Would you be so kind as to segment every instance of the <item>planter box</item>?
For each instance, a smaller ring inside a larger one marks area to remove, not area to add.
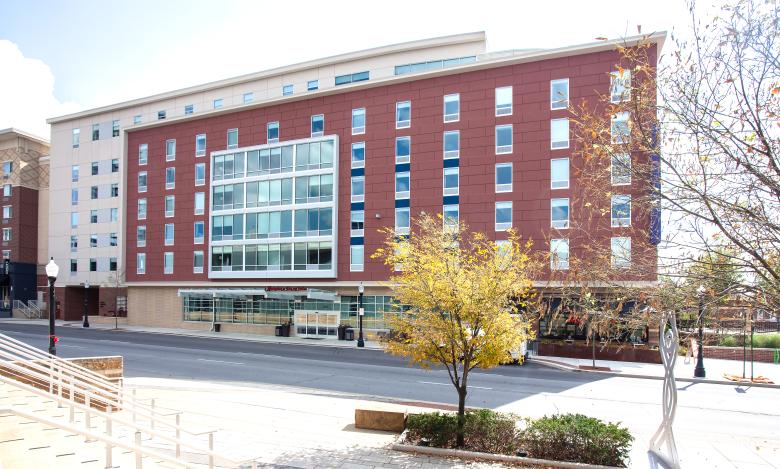
[[[600,345],[596,343],[596,360],[603,360],[624,361],[661,364],[661,358],[659,352],[645,347],[637,348],[630,346],[621,347],[611,346],[602,349]],[[583,359],[588,359],[592,358],[592,349],[590,345],[570,344],[561,344],[539,343],[538,355],[542,356],[563,357]]]
[[[751,351],[749,347],[745,348],[744,356],[742,347],[704,346],[704,358],[710,358],[741,361],[744,360],[751,361]],[[753,361],[758,362],[774,363],[774,358],[776,349],[766,348],[753,348]]]

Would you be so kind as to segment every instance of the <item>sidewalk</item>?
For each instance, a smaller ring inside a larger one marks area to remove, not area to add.
[[[534,356],[529,359],[530,362],[544,364],[572,370],[613,375],[618,376],[658,379],[662,379],[664,375],[663,365],[659,364],[602,360],[596,359],[596,367],[608,367],[610,371],[579,370],[579,366],[592,366],[592,360],[552,356]],[[724,373],[741,377],[743,372],[743,361],[704,358],[704,364],[707,377],[703,379],[694,378],[696,359],[690,359],[687,364],[684,357],[678,356],[675,364],[674,373],[677,381],[698,382],[704,382],[735,385],[740,384],[723,378]],[[753,362],[753,377],[764,376],[775,383],[771,385],[755,383],[742,383],[751,386],[767,386],[780,388],[780,365],[762,362]],[[751,362],[747,361],[744,369],[746,378],[749,379],[751,375]]]

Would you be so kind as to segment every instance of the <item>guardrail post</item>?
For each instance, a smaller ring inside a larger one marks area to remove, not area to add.
[[[85,411],[85,427],[88,431],[91,427],[91,406],[90,399],[89,395],[85,393],[84,399],[86,408]],[[91,441],[88,436],[85,441],[87,442]]]
[[[61,366],[57,368],[58,391],[58,408],[62,408],[62,400],[63,396],[62,387],[63,383],[62,370]]]
[[[136,469],[141,469],[142,467],[141,439],[141,432],[136,430],[135,435],[135,463]]]
[[[112,409],[109,403],[106,410],[107,413],[105,422],[106,426],[105,432],[110,439],[112,436],[112,419],[110,414]],[[107,442],[106,445],[106,461],[105,468],[109,469],[113,467],[112,460],[112,447],[111,443]]]
[[[73,423],[75,419],[75,402],[73,402],[70,404],[69,415],[69,423]]]
[[[214,467],[214,458],[213,454],[214,448],[214,436],[213,431],[209,433],[209,451],[210,451],[208,459],[208,467],[209,469],[213,469]]]
[[[151,419],[150,425],[152,430],[156,429],[155,428],[155,400],[153,397],[151,400],[151,415],[150,419]]]
[[[180,439],[180,415],[178,412],[175,417],[176,427],[176,459],[180,458],[181,454]]]
[[[133,400],[132,407],[133,407],[132,416],[133,423],[136,423],[136,406],[137,402],[136,397],[136,390],[135,387],[132,391],[132,402]]]

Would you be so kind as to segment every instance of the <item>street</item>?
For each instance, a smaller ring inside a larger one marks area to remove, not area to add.
[[[57,330],[60,341],[57,346],[59,356],[120,355],[124,357],[125,377],[130,379],[157,378],[205,381],[251,387],[288,387],[326,393],[381,397],[407,401],[423,401],[453,404],[457,398],[444,370],[423,370],[407,366],[403,360],[376,350],[268,343],[107,330],[62,327]],[[556,369],[534,364],[522,366],[504,366],[491,370],[474,372],[470,381],[467,405],[510,411],[523,416],[536,417],[557,412],[578,412],[610,421],[622,421],[637,438],[632,452],[634,461],[641,457],[661,418],[661,380],[622,378]],[[778,467],[780,451],[780,409],[777,405],[780,390],[695,383],[678,383],[678,407],[675,430],[681,455],[689,461],[707,462],[706,467]],[[47,329],[44,325],[0,324],[1,332],[42,349],[47,347]]]

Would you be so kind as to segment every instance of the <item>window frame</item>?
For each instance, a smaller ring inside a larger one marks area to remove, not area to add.
[[[631,227],[632,208],[631,206],[632,198],[630,194],[613,194],[611,198],[610,215],[611,223],[611,227],[614,228]],[[622,205],[622,204],[626,204],[628,208],[627,217],[615,217],[615,210],[616,205]],[[625,201],[621,204],[620,201],[616,204],[616,199],[621,199]],[[627,219],[627,223],[622,222]]]
[[[351,202],[364,202],[365,198],[365,176],[351,176],[350,183],[350,194]],[[354,194],[353,189],[356,182],[362,183],[363,191],[362,189],[363,194]]]
[[[359,142],[353,142],[351,145],[351,150],[350,154],[351,162],[351,168],[365,168],[365,144],[364,140]],[[363,155],[361,160],[355,160],[355,150],[362,148]]]
[[[631,141],[631,126],[630,121],[631,119],[630,112],[626,111],[617,112],[612,115],[610,124],[611,144],[629,144]],[[620,129],[620,122],[625,122],[626,134],[617,133],[616,130]],[[625,119],[619,118],[620,117],[625,117]]]
[[[495,193],[511,193],[513,190],[513,183],[514,179],[513,168],[513,162],[505,162],[501,163],[495,163],[495,176],[494,180],[495,188]],[[499,183],[498,176],[499,178],[499,167],[503,168],[508,167],[509,169],[510,179],[509,183]]]
[[[443,122],[448,123],[459,122],[460,118],[460,93],[454,93],[443,96]],[[454,96],[454,100],[457,104],[457,112],[454,114],[447,114],[447,110],[448,98],[452,99]]]
[[[171,218],[175,216],[175,195],[166,195],[164,201],[164,206],[165,218]],[[171,200],[172,202],[172,206],[171,210],[168,210],[168,201]]]
[[[411,126],[412,115],[411,108],[411,100],[405,100],[396,102],[395,123],[395,129],[401,129],[410,128]],[[406,108],[404,107],[408,107],[409,118],[406,120],[399,120],[399,116],[401,109]]]
[[[136,275],[144,275],[146,272],[146,253],[145,252],[141,253],[136,253]]]
[[[197,163],[194,165],[195,171],[195,186],[204,186],[206,179],[206,163]],[[199,179],[198,174],[202,168],[202,173],[203,177]]]
[[[176,171],[176,167],[166,167],[165,174],[165,186],[166,190],[170,190],[175,189]],[[169,182],[169,175],[173,175],[172,176]]]
[[[611,237],[611,264],[612,268],[627,269],[631,267],[632,259],[632,246],[631,237],[625,236],[618,237]],[[617,252],[617,254],[627,254],[623,256],[616,256],[616,251],[616,247],[623,252]],[[627,245],[620,245],[621,242],[627,242]]]
[[[570,146],[570,126],[568,118],[556,118],[550,120],[550,149],[555,150],[568,149]],[[556,128],[556,123],[566,122],[565,131],[566,138],[563,144],[564,140],[554,140],[554,129]]]
[[[365,230],[365,210],[354,210],[350,212],[350,237],[363,237]],[[362,223],[363,228],[358,229],[352,227],[354,223]],[[362,220],[355,220],[357,214],[359,214],[362,216],[358,217]]]
[[[138,198],[137,201],[137,220],[146,220],[148,215],[148,202],[146,198]],[[143,211],[141,210],[143,206]]]
[[[562,197],[560,198],[554,198],[550,199],[550,227],[559,230],[570,228],[571,211],[570,200],[568,197]],[[556,208],[565,207],[566,207],[566,219],[555,219],[553,215]],[[565,201],[565,205],[560,202]]]
[[[316,114],[311,116],[310,124],[311,138],[320,137],[324,135],[325,127],[325,119],[324,114]],[[315,122],[321,122],[321,130],[315,131]]]
[[[443,179],[442,183],[443,189],[443,195],[448,196],[459,195],[460,178],[459,175],[459,167],[452,167],[450,168],[443,168]],[[447,187],[447,176],[454,174],[457,178],[457,184],[454,188],[452,187]]]
[[[139,173],[138,171],[137,182],[137,192],[140,193],[146,193],[148,189],[148,172],[146,171],[140,171]],[[141,180],[143,176],[144,183],[145,184],[141,185]]]
[[[146,225],[138,225],[136,229],[136,247],[146,247],[147,235],[147,229]],[[143,233],[143,239],[141,239],[141,233]]]
[[[394,188],[395,200],[405,200],[410,199],[411,183],[411,178],[410,171],[403,171],[399,172],[395,172],[394,179]],[[408,191],[398,191],[398,187],[399,177],[403,179],[404,175],[407,179],[408,183]]]
[[[223,107],[224,105],[224,99],[222,98],[217,98],[212,101],[213,109],[218,109]]]
[[[282,87],[282,96],[290,96],[294,94],[294,85],[292,84],[283,84]]]
[[[443,159],[455,159],[459,158],[460,148],[460,130],[451,130],[443,132],[443,144],[442,142]],[[447,150],[447,137],[452,135],[456,135],[457,149],[455,150]]]
[[[270,144],[274,143],[278,143],[280,138],[280,128],[279,121],[272,121],[267,123],[266,135],[267,143]],[[273,128],[276,132],[276,137],[271,139],[270,133]]]
[[[501,124],[495,126],[495,154],[498,155],[505,154],[509,154],[513,153],[513,124]],[[499,146],[499,130],[504,130],[508,128],[511,142],[509,145],[503,145]]]
[[[623,69],[622,72],[623,76],[618,76],[621,74],[621,70],[611,71],[610,74],[610,103],[619,103],[631,100],[631,71],[628,69]],[[615,91],[618,86],[622,88],[621,93],[617,94],[617,100]]]
[[[175,245],[175,223],[164,223],[164,246],[171,246]],[[170,239],[168,236],[170,231]]]
[[[496,201],[494,209],[494,219],[495,225],[494,227],[496,232],[501,232],[506,231],[512,227],[513,219],[513,201]],[[499,209],[504,210],[509,209],[509,220],[507,223],[506,221],[500,222],[498,220]]]
[[[176,155],[176,139],[167,139],[165,144],[166,162],[175,161]]]
[[[397,136],[395,139],[395,145],[394,149],[395,157],[395,163],[398,164],[410,163],[411,157],[411,136]],[[404,141],[404,140],[408,142],[408,154],[404,155],[399,154],[399,149],[398,145],[399,141]]]
[[[351,135],[360,135],[365,134],[366,126],[366,108],[352,108],[351,127]],[[355,127],[355,118],[360,116],[362,113],[363,125]]]
[[[395,213],[394,229],[396,235],[405,235],[409,234],[411,225],[411,213],[409,207],[395,207]],[[399,220],[399,213],[407,213],[406,218],[408,221],[408,226],[399,226],[398,222]]]
[[[238,134],[238,128],[232,128],[227,130],[226,135],[226,149],[234,149],[239,147]],[[235,143],[231,144],[231,137],[235,135]]]
[[[318,79],[314,79],[316,80],[308,80],[307,83],[307,91],[313,91],[318,90],[319,86],[318,85]]]
[[[494,112],[495,117],[507,116],[511,116],[513,113],[513,85],[508,85],[506,86],[495,87],[494,98]],[[506,90],[507,88],[509,91],[509,102],[499,104],[499,90]]]
[[[555,79],[550,81],[550,110],[564,110],[568,109],[570,100],[570,93],[569,78],[562,78],[560,79]],[[556,103],[560,103],[560,100],[556,100],[555,91],[555,84],[562,84],[565,83],[566,95],[564,106],[556,105]]]
[[[570,246],[568,238],[554,238],[550,240],[550,271],[565,270],[569,270],[570,262]],[[565,250],[566,256],[565,261],[561,260],[557,253],[562,250],[553,248],[559,246],[565,246]]]
[[[202,274],[204,271],[205,261],[204,250],[197,250],[193,252],[193,274]],[[197,266],[197,259],[200,258],[201,264],[200,266]]]
[[[610,181],[612,186],[630,186],[632,183],[632,158],[630,152],[619,152],[611,155],[610,173]],[[620,157],[624,157],[628,160],[618,163],[627,169],[627,174],[622,176],[625,178],[621,180],[616,179],[615,166],[615,160]]]
[[[246,92],[242,94],[243,105],[244,104],[248,104],[254,101],[254,93],[250,91],[251,92]]]
[[[196,135],[195,144],[195,157],[205,157],[207,149],[206,144],[207,146],[207,134],[204,133]],[[200,148],[200,143],[202,140],[202,151]]]
[[[205,244],[205,222],[202,220],[198,220],[193,222],[193,244]],[[197,235],[198,230],[196,226],[201,225],[202,229],[201,228],[202,234],[199,238]]]
[[[140,166],[144,166],[148,164],[148,144],[144,143],[145,144],[139,144],[138,153],[138,165]]]
[[[362,245],[350,245],[350,272],[364,272],[365,252],[365,246],[361,244]],[[360,250],[360,264],[354,262],[355,258],[355,250],[359,248]]]
[[[570,185],[570,160],[569,156],[564,158],[552,158],[550,161],[550,181],[551,179],[550,188],[552,190],[569,189]],[[554,179],[554,162],[558,162],[560,161],[566,161],[566,173],[565,186],[560,184],[565,180],[561,179]]]
[[[205,192],[195,192],[193,200],[194,204],[194,215],[203,215],[205,212]],[[202,198],[202,203],[200,209],[198,206],[198,198]]]
[[[166,251],[164,254],[164,264],[163,275],[173,275],[174,271],[174,252]],[[168,259],[170,255],[170,265]]]

